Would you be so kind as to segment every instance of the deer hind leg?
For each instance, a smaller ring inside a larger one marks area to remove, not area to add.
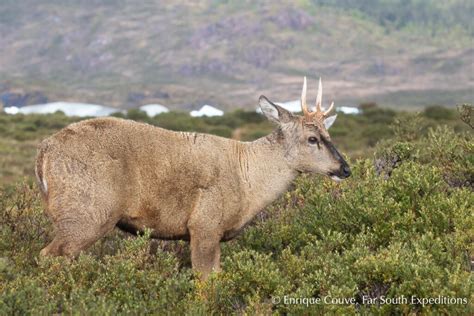
[[[105,218],[101,220],[94,218],[89,214],[97,215],[98,212],[91,213],[81,212],[73,212],[74,216],[66,218],[59,218],[53,221],[56,228],[56,235],[51,243],[41,250],[40,256],[59,256],[76,257],[81,251],[86,249],[107,233],[114,228],[118,220],[118,217]]]

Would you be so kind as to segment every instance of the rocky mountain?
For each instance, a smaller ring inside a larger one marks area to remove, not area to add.
[[[474,80],[473,64],[474,49],[473,2],[469,0],[434,1],[430,0],[387,0],[382,2],[337,0],[275,1],[227,1],[205,0],[200,1],[64,0],[2,0],[0,4],[0,101],[6,104],[24,105],[56,100],[96,103],[128,108],[148,103],[160,103],[175,109],[195,109],[202,104],[213,104],[225,109],[240,107],[254,108],[259,95],[264,94],[277,101],[295,100],[299,95],[303,75],[308,76],[310,93],[315,97],[317,77],[323,78],[326,100],[333,99],[338,103],[354,105],[364,101],[373,101],[390,106],[413,106],[431,104],[452,105],[473,100]]]

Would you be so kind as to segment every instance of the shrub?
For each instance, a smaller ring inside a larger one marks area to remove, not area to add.
[[[146,112],[136,109],[129,109],[126,114],[126,118],[129,119],[137,121],[148,121],[148,116]]]
[[[363,111],[364,117],[367,118],[368,122],[370,123],[387,124],[391,124],[396,116],[396,112],[390,109],[385,109],[374,107],[376,108],[370,108]]]
[[[474,106],[470,104],[462,104],[457,107],[460,117],[460,119],[470,127],[474,129],[474,116],[473,114],[474,110]]]
[[[360,109],[365,112],[365,111],[372,110],[378,108],[378,106],[376,102],[363,102],[365,103],[361,103],[359,106]]]
[[[159,314],[172,312],[178,314],[358,314],[472,314],[473,282],[470,261],[474,253],[473,241],[474,227],[472,184],[474,159],[473,155],[472,132],[457,133],[450,127],[425,128],[425,118],[396,114],[400,119],[391,130],[395,136],[376,145],[374,158],[396,163],[379,176],[373,159],[361,159],[350,163],[353,176],[340,184],[320,176],[301,176],[296,181],[293,189],[259,215],[240,237],[222,245],[222,273],[213,276],[206,282],[199,281],[191,270],[188,245],[181,242],[149,242],[149,232],[140,237],[132,237],[115,230],[76,259],[52,258],[39,261],[37,255],[52,237],[52,226],[44,214],[38,191],[30,179],[14,186],[3,186],[0,194],[0,314]],[[172,114],[152,118],[152,124],[164,124],[167,118],[172,118],[172,124],[205,129],[221,128],[219,124],[208,125],[202,120]],[[412,298],[457,298],[459,304],[411,304]],[[396,299],[403,296],[409,300],[408,304],[382,304],[383,299]],[[359,128],[367,118],[344,118]],[[307,304],[301,298],[322,299],[319,304]],[[19,124],[31,121],[30,117],[18,117]],[[290,304],[291,300],[300,299],[299,304]],[[39,123],[39,132],[45,132]],[[348,304],[343,299],[354,300]]]
[[[456,112],[455,111],[442,106],[437,105],[426,107],[423,113],[427,118],[430,118],[436,120],[449,120],[454,118],[456,114]]]

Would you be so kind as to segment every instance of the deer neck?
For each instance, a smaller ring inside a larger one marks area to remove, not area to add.
[[[298,172],[288,164],[286,149],[279,139],[278,130],[274,133],[250,143],[245,143],[246,147],[246,160],[244,163],[244,168],[241,167],[243,183],[247,198],[247,203],[245,213],[245,220],[249,220],[253,217],[266,206],[275,200],[286,191],[298,174]]]

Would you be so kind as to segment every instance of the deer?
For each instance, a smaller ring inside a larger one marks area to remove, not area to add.
[[[40,258],[47,256],[64,256],[73,258],[115,228],[134,234],[150,231],[150,237],[165,240],[186,240],[190,242],[192,268],[205,281],[212,272],[220,272],[220,243],[233,239],[261,211],[285,192],[300,173],[327,175],[338,182],[352,175],[349,166],[332,142],[328,130],[335,120],[337,115],[329,115],[334,106],[334,101],[326,111],[322,107],[322,85],[320,79],[314,112],[306,104],[307,85],[305,76],[300,100],[302,115],[293,114],[262,95],[258,100],[262,114],[277,126],[269,135],[250,142],[244,142],[211,135],[191,132],[176,132],[143,123],[113,117],[89,119],[71,124],[44,140],[38,145],[35,169],[38,185],[45,204],[45,211],[53,224],[55,235],[52,241],[40,251]]]

